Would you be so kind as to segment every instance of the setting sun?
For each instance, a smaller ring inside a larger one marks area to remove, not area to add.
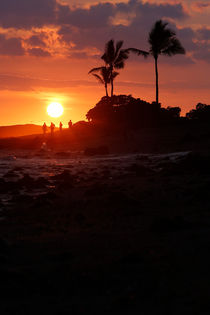
[[[49,104],[47,108],[47,111],[48,115],[54,118],[60,117],[63,113],[64,110],[62,105],[59,103],[54,102],[50,104]]]

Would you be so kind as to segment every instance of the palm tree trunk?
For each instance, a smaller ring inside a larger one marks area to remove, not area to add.
[[[111,98],[113,95],[113,88],[114,90],[113,83],[113,79],[111,79]]]
[[[156,103],[158,106],[159,102],[159,90],[158,75],[158,63],[157,65],[158,56],[156,56],[155,59],[155,67],[156,81]]]
[[[105,86],[106,96],[107,98],[108,96],[107,84],[105,82]]]
[[[111,64],[110,69],[110,77],[111,91],[111,98],[113,96],[113,92],[114,88],[113,83],[113,67]]]

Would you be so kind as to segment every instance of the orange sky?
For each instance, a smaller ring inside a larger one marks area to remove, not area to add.
[[[102,65],[100,58],[103,51],[105,42],[112,38],[116,40],[124,39],[124,47],[136,47],[142,49],[148,49],[147,38],[148,31],[156,20],[162,18],[169,21],[171,26],[176,32],[187,52],[186,56],[181,56],[169,58],[162,57],[159,64],[160,80],[160,100],[163,106],[181,106],[183,114],[200,102],[210,104],[210,5],[210,1],[180,1],[143,1],[139,0],[123,1],[85,1],[67,0],[63,1],[49,0],[19,0],[17,5],[15,0],[8,0],[6,5],[0,4],[0,96],[1,106],[0,125],[22,124],[29,123],[43,124],[44,120],[48,124],[52,121],[58,124],[61,119],[65,125],[70,119],[74,122],[85,118],[87,112],[104,94],[104,88],[87,72],[93,67]],[[154,65],[151,57],[145,62],[143,58],[131,56],[115,82],[115,94],[131,94],[136,97],[149,101],[153,101],[155,97],[154,82]],[[65,110],[62,118],[52,119],[47,115],[46,108],[51,101],[61,102]]]

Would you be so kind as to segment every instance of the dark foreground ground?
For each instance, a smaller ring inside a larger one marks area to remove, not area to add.
[[[14,169],[1,178],[1,193],[9,191],[12,198],[8,206],[1,204],[0,241],[0,283],[1,293],[0,314],[58,314],[175,314],[209,314],[210,308],[210,193],[210,154],[204,153],[191,153],[174,159],[169,156],[155,162],[148,156],[136,155],[134,160],[126,165],[114,159],[96,162],[94,166],[77,159],[77,168],[70,164],[61,172],[49,174],[35,179],[26,174],[24,169]],[[36,188],[45,189],[45,193],[31,197],[28,192]],[[18,171],[24,176],[16,178],[15,185],[12,179]],[[23,189],[25,194],[19,194]]]

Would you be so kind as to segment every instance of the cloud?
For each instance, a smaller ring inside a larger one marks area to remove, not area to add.
[[[115,6],[110,3],[106,3],[102,4],[98,3],[97,5],[93,5],[89,8],[88,9],[82,8],[73,9],[69,8],[69,6],[62,5],[58,5],[58,23],[61,24],[66,24],[78,27],[82,29],[90,29],[88,28],[94,29],[100,27],[100,28],[108,25],[109,19],[109,17],[113,15],[116,9]]]
[[[186,14],[181,4],[155,4],[143,3],[142,1],[132,0],[127,3],[120,3],[114,4],[106,3],[93,5],[88,8],[71,9],[66,6],[59,6],[59,22],[62,24],[59,33],[62,39],[67,43],[73,42],[79,50],[91,46],[102,50],[106,41],[112,38],[119,40],[120,39],[124,39],[128,46],[135,46],[145,50],[148,33],[153,23],[158,19],[165,17],[175,19],[182,19],[186,17]]]
[[[71,87],[90,86],[94,86],[98,85],[97,82],[93,82],[86,80],[53,80],[42,78],[37,78],[26,76],[21,76],[10,74],[0,74],[0,90],[26,91],[30,91],[39,90],[39,88],[59,89],[63,89]]]
[[[18,38],[11,38],[7,39],[4,34],[0,34],[0,55],[15,56],[20,56],[24,55],[24,51],[25,52],[22,46],[21,40]]]
[[[71,52],[69,57],[73,59],[75,58],[76,59],[80,59],[95,58],[100,58],[100,55],[96,55],[95,53],[95,55],[91,55],[86,52],[74,52],[73,50],[72,54]]]
[[[7,28],[12,27],[19,28],[23,28],[40,27],[44,25],[54,23],[56,18],[56,0],[8,0],[6,1],[2,0],[0,3],[0,26]]]
[[[169,26],[173,28],[188,54],[177,59],[177,64],[190,63],[194,62],[191,56],[196,60],[208,60],[206,54],[202,53],[202,49],[208,49],[208,44],[199,42],[209,40],[210,30],[206,28],[201,28],[197,31],[189,27],[176,27],[177,22],[185,19],[187,15],[183,5],[171,2],[157,3],[139,0],[131,0],[127,2],[110,2],[93,4],[88,7],[71,7],[55,0],[13,0],[7,0],[7,2],[0,1],[0,24],[6,28],[27,29],[32,31],[30,37],[26,38],[6,38],[5,35],[1,35],[0,40],[1,54],[7,55],[24,55],[24,49],[30,56],[45,57],[60,55],[72,58],[87,58],[100,56],[104,48],[105,43],[110,39],[120,40],[123,39],[125,43],[124,47],[135,47],[141,49],[148,50],[148,45],[147,41],[149,31],[156,20],[161,19],[170,21]],[[206,7],[206,3],[200,1],[195,4],[200,7]],[[173,63],[172,58],[167,58],[165,62]],[[50,30],[49,25],[54,27],[53,35]],[[49,30],[42,33],[44,27]],[[39,31],[33,31],[39,29]]]
[[[144,3],[140,0],[131,0],[127,3],[119,2],[115,4],[111,2],[101,3],[91,5],[87,8],[72,8],[55,0],[9,0],[5,1],[0,1],[0,25],[5,28],[13,27],[18,28],[24,28],[41,27],[45,25],[55,25],[59,26],[64,25],[71,25],[79,28],[80,29],[87,29],[89,28],[94,29],[99,27],[103,28],[109,25],[110,21],[117,16],[136,11],[138,16],[139,11],[144,17],[149,15],[151,21],[151,15],[157,18],[164,17],[162,16],[180,19],[186,16],[186,14],[181,4],[156,4]]]
[[[29,43],[29,45],[37,47],[37,46],[40,47],[46,47],[46,43],[43,40],[43,36],[42,34],[40,35],[33,35],[28,39],[26,41],[28,45]]]
[[[126,21],[125,25],[127,25],[127,18],[129,23],[138,23],[139,19],[141,20],[140,23],[146,25],[150,22],[154,20],[154,21],[163,17],[168,17],[176,19],[181,19],[187,16],[181,4],[155,4],[143,3],[143,1],[131,0],[127,3],[120,2],[116,4],[111,4],[111,2],[103,3],[99,3],[95,5],[92,5],[88,8],[82,8],[72,9],[66,5],[58,5],[58,20],[59,24],[71,25],[85,30],[89,29],[103,28],[108,26],[112,24],[115,25],[119,25],[120,20]]]
[[[27,51],[29,55],[37,57],[48,57],[52,55],[47,51],[40,48],[31,48],[33,49],[28,49]]]
[[[196,45],[194,41],[195,37],[196,39],[196,34],[194,30],[192,28],[188,27],[182,28],[183,29],[178,29],[174,26],[173,28],[175,31],[177,35],[182,44],[188,52],[196,49]]]
[[[210,29],[204,28],[199,29],[197,30],[199,37],[203,40],[210,40]]]
[[[196,52],[195,50],[193,57],[198,60],[200,61],[200,60],[204,61],[208,63],[210,63],[210,44],[208,44],[204,43],[206,44],[201,44],[200,43],[199,48]]]
[[[209,3],[202,1],[198,1],[200,2],[196,2],[192,4],[192,8],[193,10],[198,12],[202,12],[208,8],[210,7],[210,3]]]

